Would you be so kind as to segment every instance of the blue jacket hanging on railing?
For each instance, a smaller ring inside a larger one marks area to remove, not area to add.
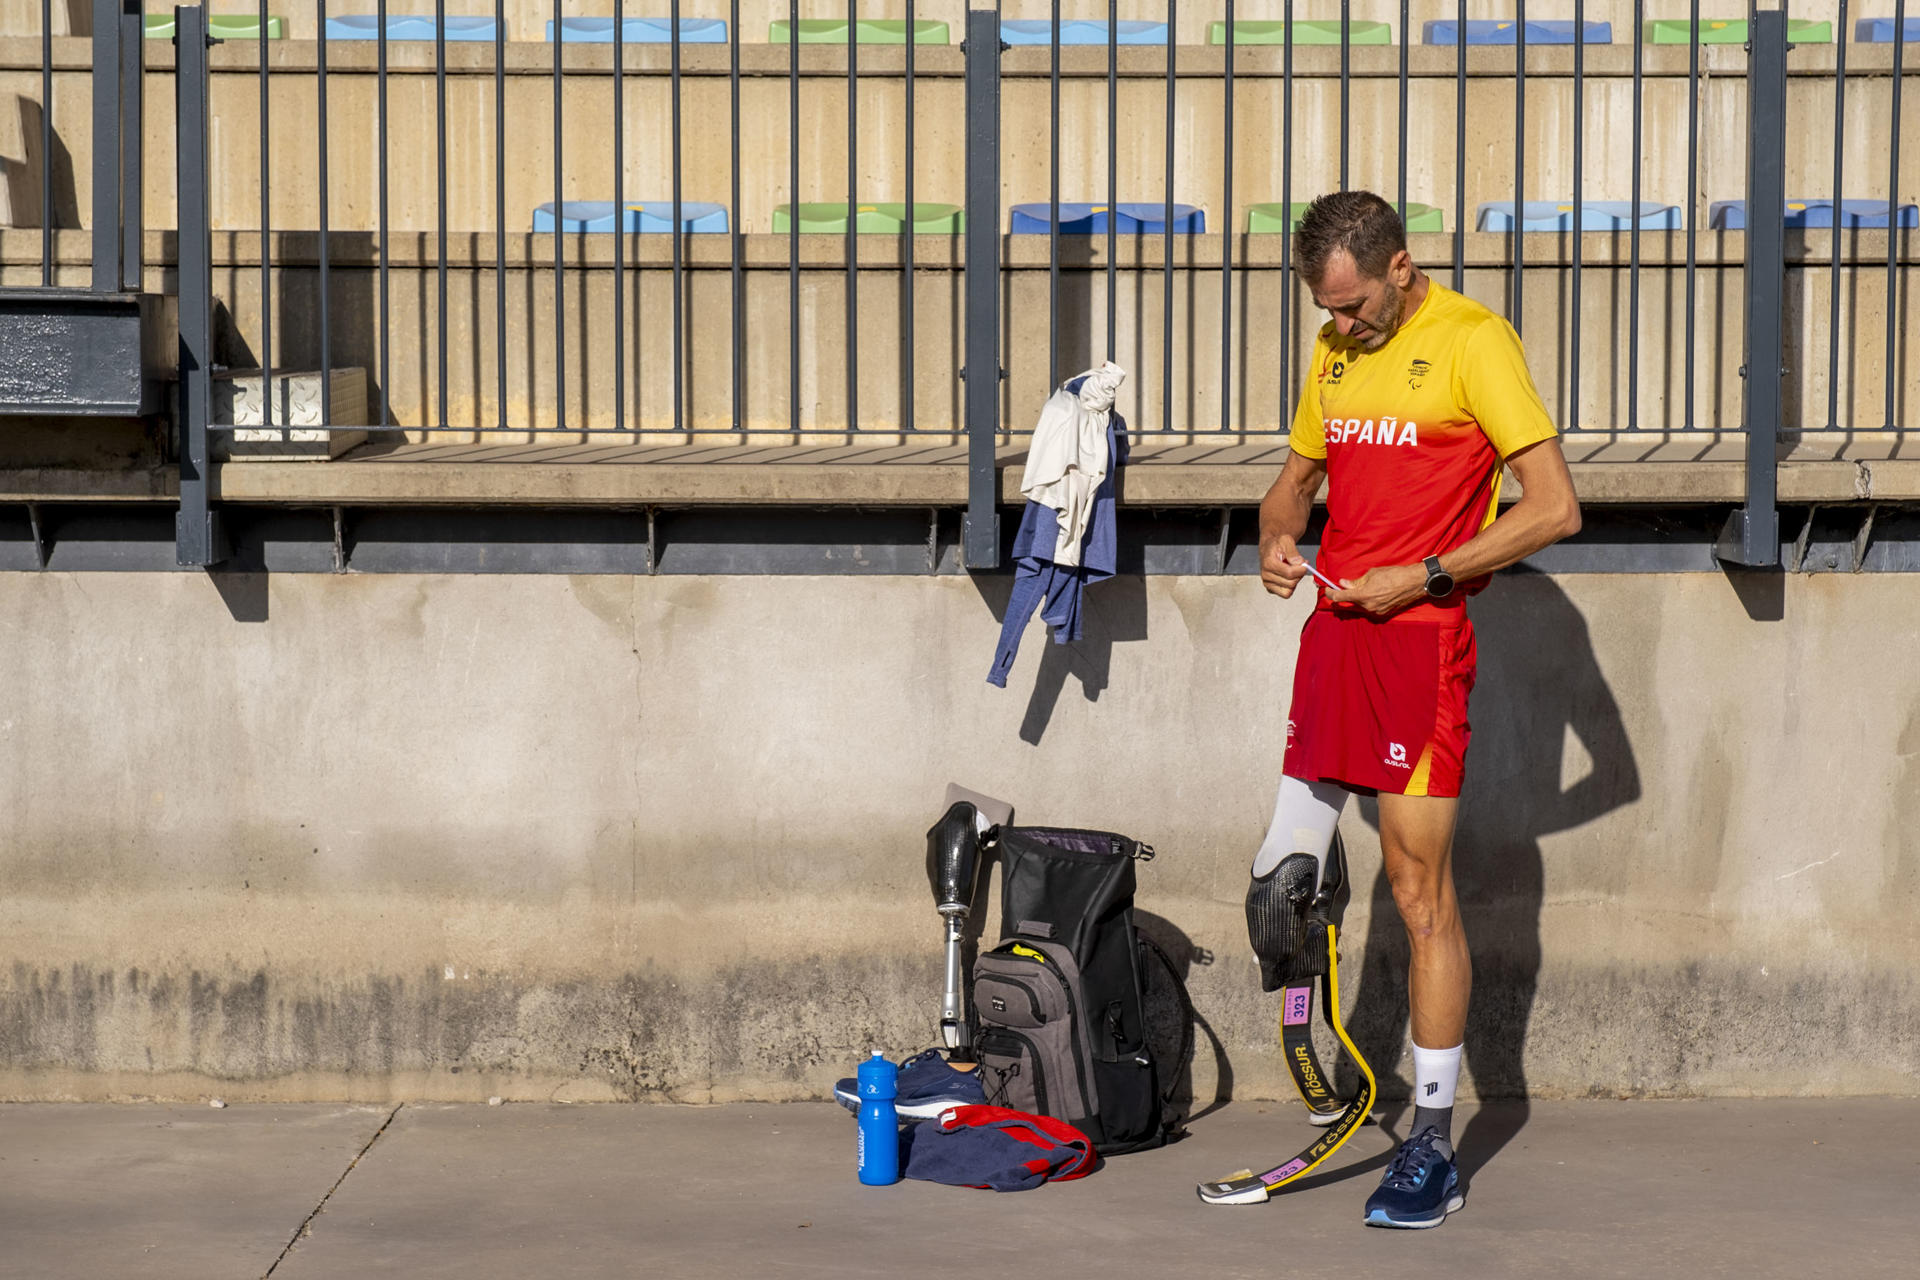
[[[1090,403],[1111,405],[1121,372],[1115,366],[1071,378],[1049,402],[1049,412],[1044,412],[1028,456],[1056,454],[1065,446],[1058,440],[1042,440],[1041,432],[1079,433],[1086,424],[1083,413],[1106,412],[1105,465],[1091,502],[1082,538],[1069,548],[1078,552],[1078,563],[1061,563],[1062,514],[1046,503],[1064,500],[1048,481],[1025,490],[1048,500],[1028,499],[1012,550],[1016,576],[988,682],[1003,688],[1017,654],[1022,632],[1043,600],[1042,619],[1052,630],[1055,643],[1065,644],[1082,638],[1082,596],[1087,585],[1115,575],[1117,560],[1116,481],[1127,456],[1124,420],[1118,412],[1094,409],[1081,399],[1089,379],[1112,380]],[[1075,413],[1055,414],[1063,396],[1078,408]]]

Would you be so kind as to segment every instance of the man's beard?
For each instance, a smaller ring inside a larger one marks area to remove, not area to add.
[[[1404,297],[1398,288],[1390,289],[1389,301],[1376,323],[1370,325],[1376,336],[1363,340],[1362,345],[1365,350],[1372,351],[1377,350],[1387,342],[1397,330],[1403,317],[1404,309]]]

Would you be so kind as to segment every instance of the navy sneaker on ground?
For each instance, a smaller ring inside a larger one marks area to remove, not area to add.
[[[898,1064],[896,1111],[902,1119],[931,1119],[950,1106],[960,1105],[984,1105],[986,1101],[978,1070],[962,1072],[949,1065],[937,1047],[909,1057]],[[835,1100],[851,1111],[858,1111],[860,1104],[856,1077],[838,1080],[834,1092]]]
[[[1429,1126],[1403,1143],[1385,1172],[1381,1184],[1366,1203],[1365,1221],[1368,1226],[1395,1228],[1426,1228],[1440,1225],[1449,1213],[1464,1207],[1458,1172],[1450,1146]]]

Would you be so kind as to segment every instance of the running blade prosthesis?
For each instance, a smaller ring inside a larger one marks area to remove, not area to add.
[[[1344,852],[1336,837],[1318,886],[1313,885],[1318,861],[1308,854],[1294,854],[1250,888],[1247,905],[1250,933],[1260,959],[1265,990],[1282,989],[1280,1036],[1289,1071],[1315,1125],[1326,1127],[1320,1137],[1291,1159],[1265,1171],[1242,1170],[1223,1179],[1198,1185],[1198,1197],[1210,1204],[1260,1203],[1325,1162],[1366,1121],[1375,1097],[1375,1076],[1348,1036],[1341,1021],[1337,969],[1337,922],[1348,896]],[[1333,1091],[1330,1077],[1317,1057],[1310,1034],[1315,978],[1320,979],[1323,1017],[1358,1069],[1361,1081],[1354,1097],[1342,1100]]]

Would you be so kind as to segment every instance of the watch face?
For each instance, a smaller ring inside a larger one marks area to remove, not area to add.
[[[1436,572],[1429,576],[1426,586],[1427,593],[1436,598],[1447,596],[1452,593],[1455,584],[1452,576],[1444,572]]]

